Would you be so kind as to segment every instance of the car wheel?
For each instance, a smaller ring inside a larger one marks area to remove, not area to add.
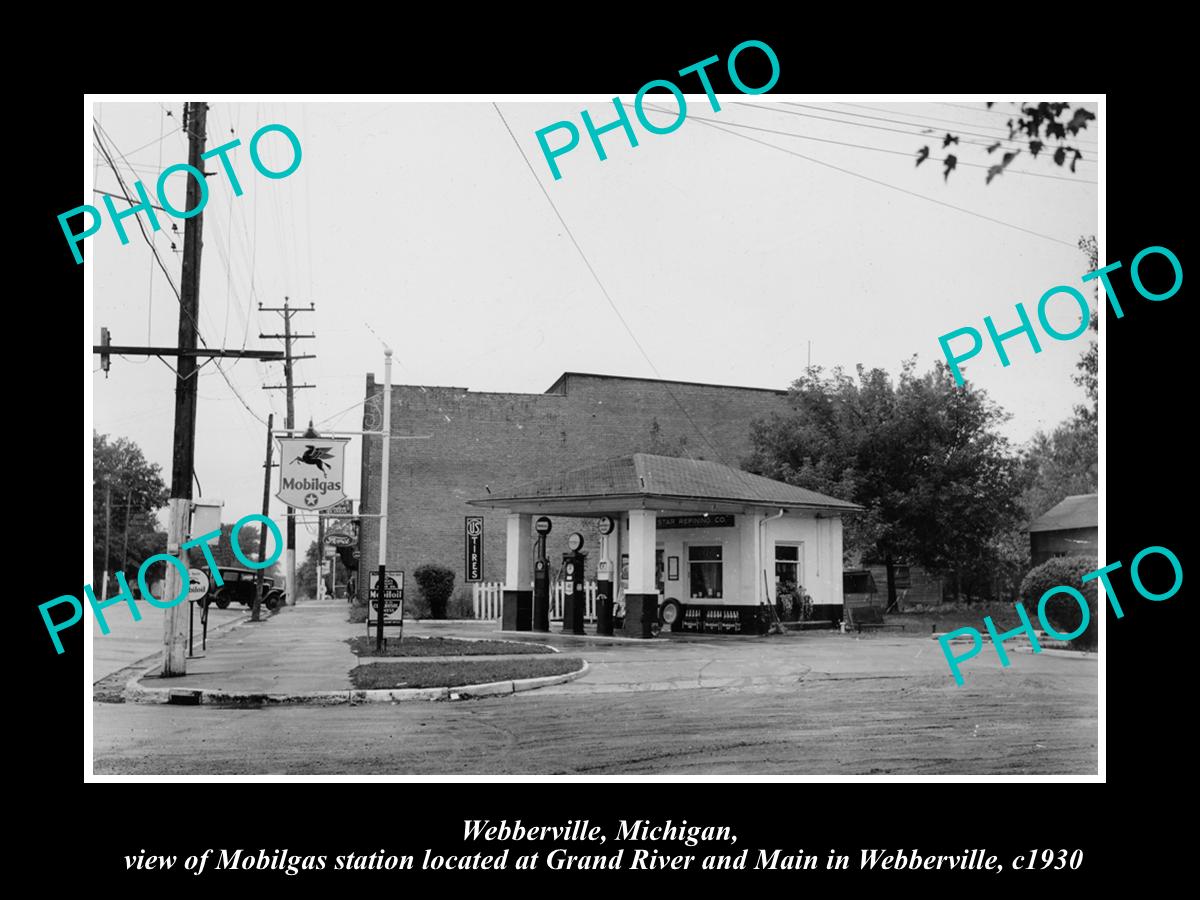
[[[682,605],[677,601],[672,599],[668,599],[659,606],[659,621],[666,630],[675,631],[675,624],[682,619]]]
[[[268,610],[274,611],[279,606],[279,597],[275,594],[268,594],[264,601]]]
[[[226,609],[230,604],[230,599],[228,595],[225,591],[221,591],[216,595],[215,600],[216,605],[221,609]]]

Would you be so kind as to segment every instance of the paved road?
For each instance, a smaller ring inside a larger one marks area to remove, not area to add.
[[[277,773],[504,774],[800,774],[1095,773],[1097,762],[1097,661],[1014,653],[1009,670],[981,657],[970,662],[968,684],[956,688],[935,642],[925,637],[878,637],[862,640],[831,634],[781,638],[770,641],[732,639],[609,645],[555,638],[564,652],[588,657],[593,669],[585,679],[524,694],[457,702],[321,707],[270,706],[250,709],[95,704],[95,770],[97,774]]]
[[[127,605],[122,604],[105,609],[109,635],[102,635],[98,621],[89,608],[84,612],[92,621],[93,645],[93,683],[113,673],[161,650],[163,641],[164,613],[146,604],[138,604],[143,618],[139,621],[133,621]],[[234,604],[225,610],[212,607],[209,612],[209,628],[210,632],[224,624],[242,618],[248,610],[239,604]],[[200,611],[196,608],[194,644],[197,653],[201,652],[201,632]]]

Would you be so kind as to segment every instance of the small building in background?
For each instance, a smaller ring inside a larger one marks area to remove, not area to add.
[[[1031,560],[1033,566],[1039,565],[1054,557],[1098,555],[1098,494],[1092,493],[1067,497],[1029,524]]]

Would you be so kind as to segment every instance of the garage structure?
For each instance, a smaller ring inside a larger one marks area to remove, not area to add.
[[[471,505],[507,511],[504,600],[505,622],[529,631],[536,616],[512,612],[531,608],[535,559],[534,518],[543,517],[606,519],[613,525],[613,534],[585,533],[582,551],[598,559],[597,571],[615,573],[614,593],[624,604],[623,635],[648,638],[660,616],[680,631],[690,622],[720,622],[722,627],[710,630],[746,631],[758,618],[763,603],[773,603],[781,582],[794,582],[812,597],[814,619],[842,619],[842,516],[861,510],[858,505],[711,461],[636,453],[540,478],[469,501]],[[567,534],[550,534],[548,557],[566,548]]]
[[[1038,566],[1052,558],[1082,555],[1096,557],[1098,550],[1098,494],[1093,493],[1081,495],[1070,495],[1038,517],[1028,526],[1032,566]]]

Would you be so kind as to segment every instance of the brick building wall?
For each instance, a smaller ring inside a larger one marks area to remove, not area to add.
[[[714,460],[737,466],[750,449],[750,424],[754,419],[787,410],[785,391],[566,373],[544,394],[479,393],[462,388],[395,385],[392,389],[391,433],[433,436],[428,440],[392,440],[390,449],[388,550],[390,565],[409,572],[422,563],[446,564],[456,572],[456,584],[463,583],[464,515],[484,516],[484,577],[491,582],[504,579],[505,513],[471,506],[466,502],[546,473],[587,465],[620,454],[647,452]],[[372,437],[362,440],[362,513],[378,513],[381,438]],[[381,386],[367,374],[364,430],[378,429],[382,425]],[[365,570],[376,566],[378,519],[362,520],[361,564]],[[557,519],[547,548],[553,561],[565,550],[565,535],[573,529],[592,533],[580,524]],[[367,578],[360,578],[360,594],[365,597]]]

